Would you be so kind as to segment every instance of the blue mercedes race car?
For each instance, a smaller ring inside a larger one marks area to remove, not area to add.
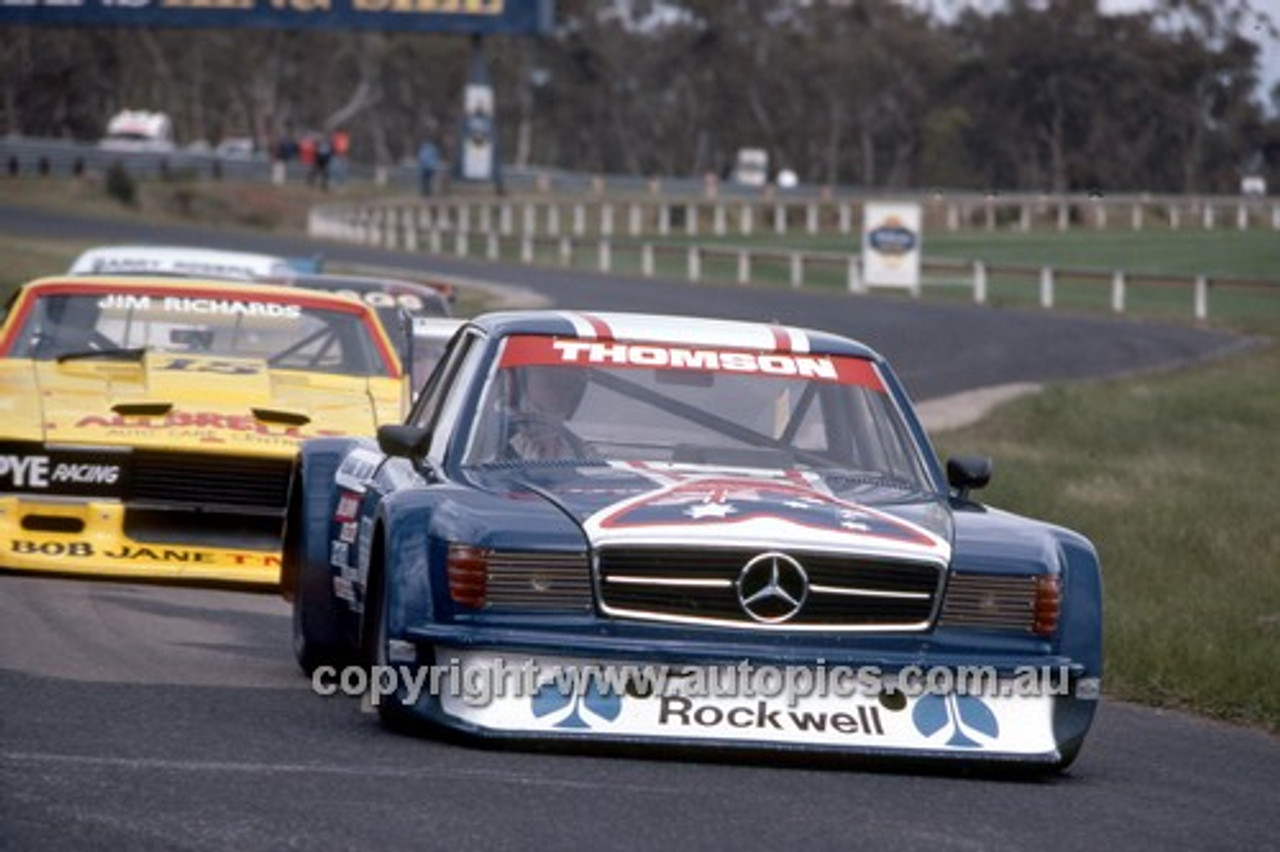
[[[363,691],[391,724],[421,721],[485,738],[696,746],[1067,766],[1082,746],[1099,698],[1102,660],[1100,567],[1094,547],[1077,532],[984,507],[969,496],[991,476],[989,459],[960,456],[941,467],[902,387],[883,358],[862,344],[835,335],[776,325],[646,315],[532,311],[487,314],[461,327],[404,424],[380,427],[376,438],[314,438],[302,446],[286,524],[283,585],[293,602],[295,651],[317,692]]]

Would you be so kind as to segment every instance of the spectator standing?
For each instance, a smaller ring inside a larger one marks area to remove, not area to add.
[[[277,141],[273,150],[272,177],[274,185],[283,185],[286,181],[288,161],[297,155],[297,145],[289,135],[283,133]]]
[[[423,197],[429,197],[433,194],[435,175],[439,167],[440,154],[438,148],[432,140],[427,140],[422,143],[417,156],[420,175],[420,192]]]
[[[322,191],[327,191],[330,177],[329,171],[333,154],[333,148],[330,139],[326,136],[322,135],[313,139],[314,149],[314,162],[308,178],[308,185],[318,185]]]
[[[300,139],[297,145],[298,160],[308,169],[308,181],[315,166],[316,142],[315,135],[307,134]]]
[[[342,130],[335,130],[332,135],[332,175],[334,185],[340,187],[344,184],[347,175],[348,159],[350,147],[350,141],[349,134]]]

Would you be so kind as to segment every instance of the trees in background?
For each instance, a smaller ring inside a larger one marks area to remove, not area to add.
[[[1270,110],[1257,95],[1260,53],[1255,40],[1274,35],[1273,25],[1246,0],[1155,0],[1149,11],[1123,15],[1103,15],[1096,0],[1008,0],[996,14],[965,11],[943,20],[897,0],[559,0],[557,33],[536,40],[492,39],[486,45],[497,90],[502,153],[507,162],[636,175],[724,173],[739,147],[764,147],[774,166],[792,168],[805,182],[890,187],[1065,191],[1232,192],[1244,173],[1261,171],[1280,188],[1280,89]],[[127,107],[165,110],[173,117],[180,142],[250,135],[266,147],[282,134],[347,130],[354,159],[385,163],[411,158],[425,135],[447,145],[458,124],[469,47],[465,38],[413,34],[256,31],[105,31],[11,28],[0,41],[0,127],[11,133],[96,139],[110,114]]]

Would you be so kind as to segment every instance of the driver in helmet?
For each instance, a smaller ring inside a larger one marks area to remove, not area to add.
[[[521,368],[517,373],[514,392],[515,402],[508,416],[509,420],[506,454],[510,458],[535,459],[586,458],[591,454],[585,443],[566,424],[581,403],[588,381],[587,371],[579,368],[559,366],[533,366]]]

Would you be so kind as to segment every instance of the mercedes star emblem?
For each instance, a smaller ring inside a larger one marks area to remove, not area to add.
[[[737,577],[736,588],[740,604],[744,612],[755,621],[769,624],[785,622],[795,616],[801,609],[808,595],[809,583],[806,572],[796,560],[781,552],[766,552],[755,557],[745,564]]]

